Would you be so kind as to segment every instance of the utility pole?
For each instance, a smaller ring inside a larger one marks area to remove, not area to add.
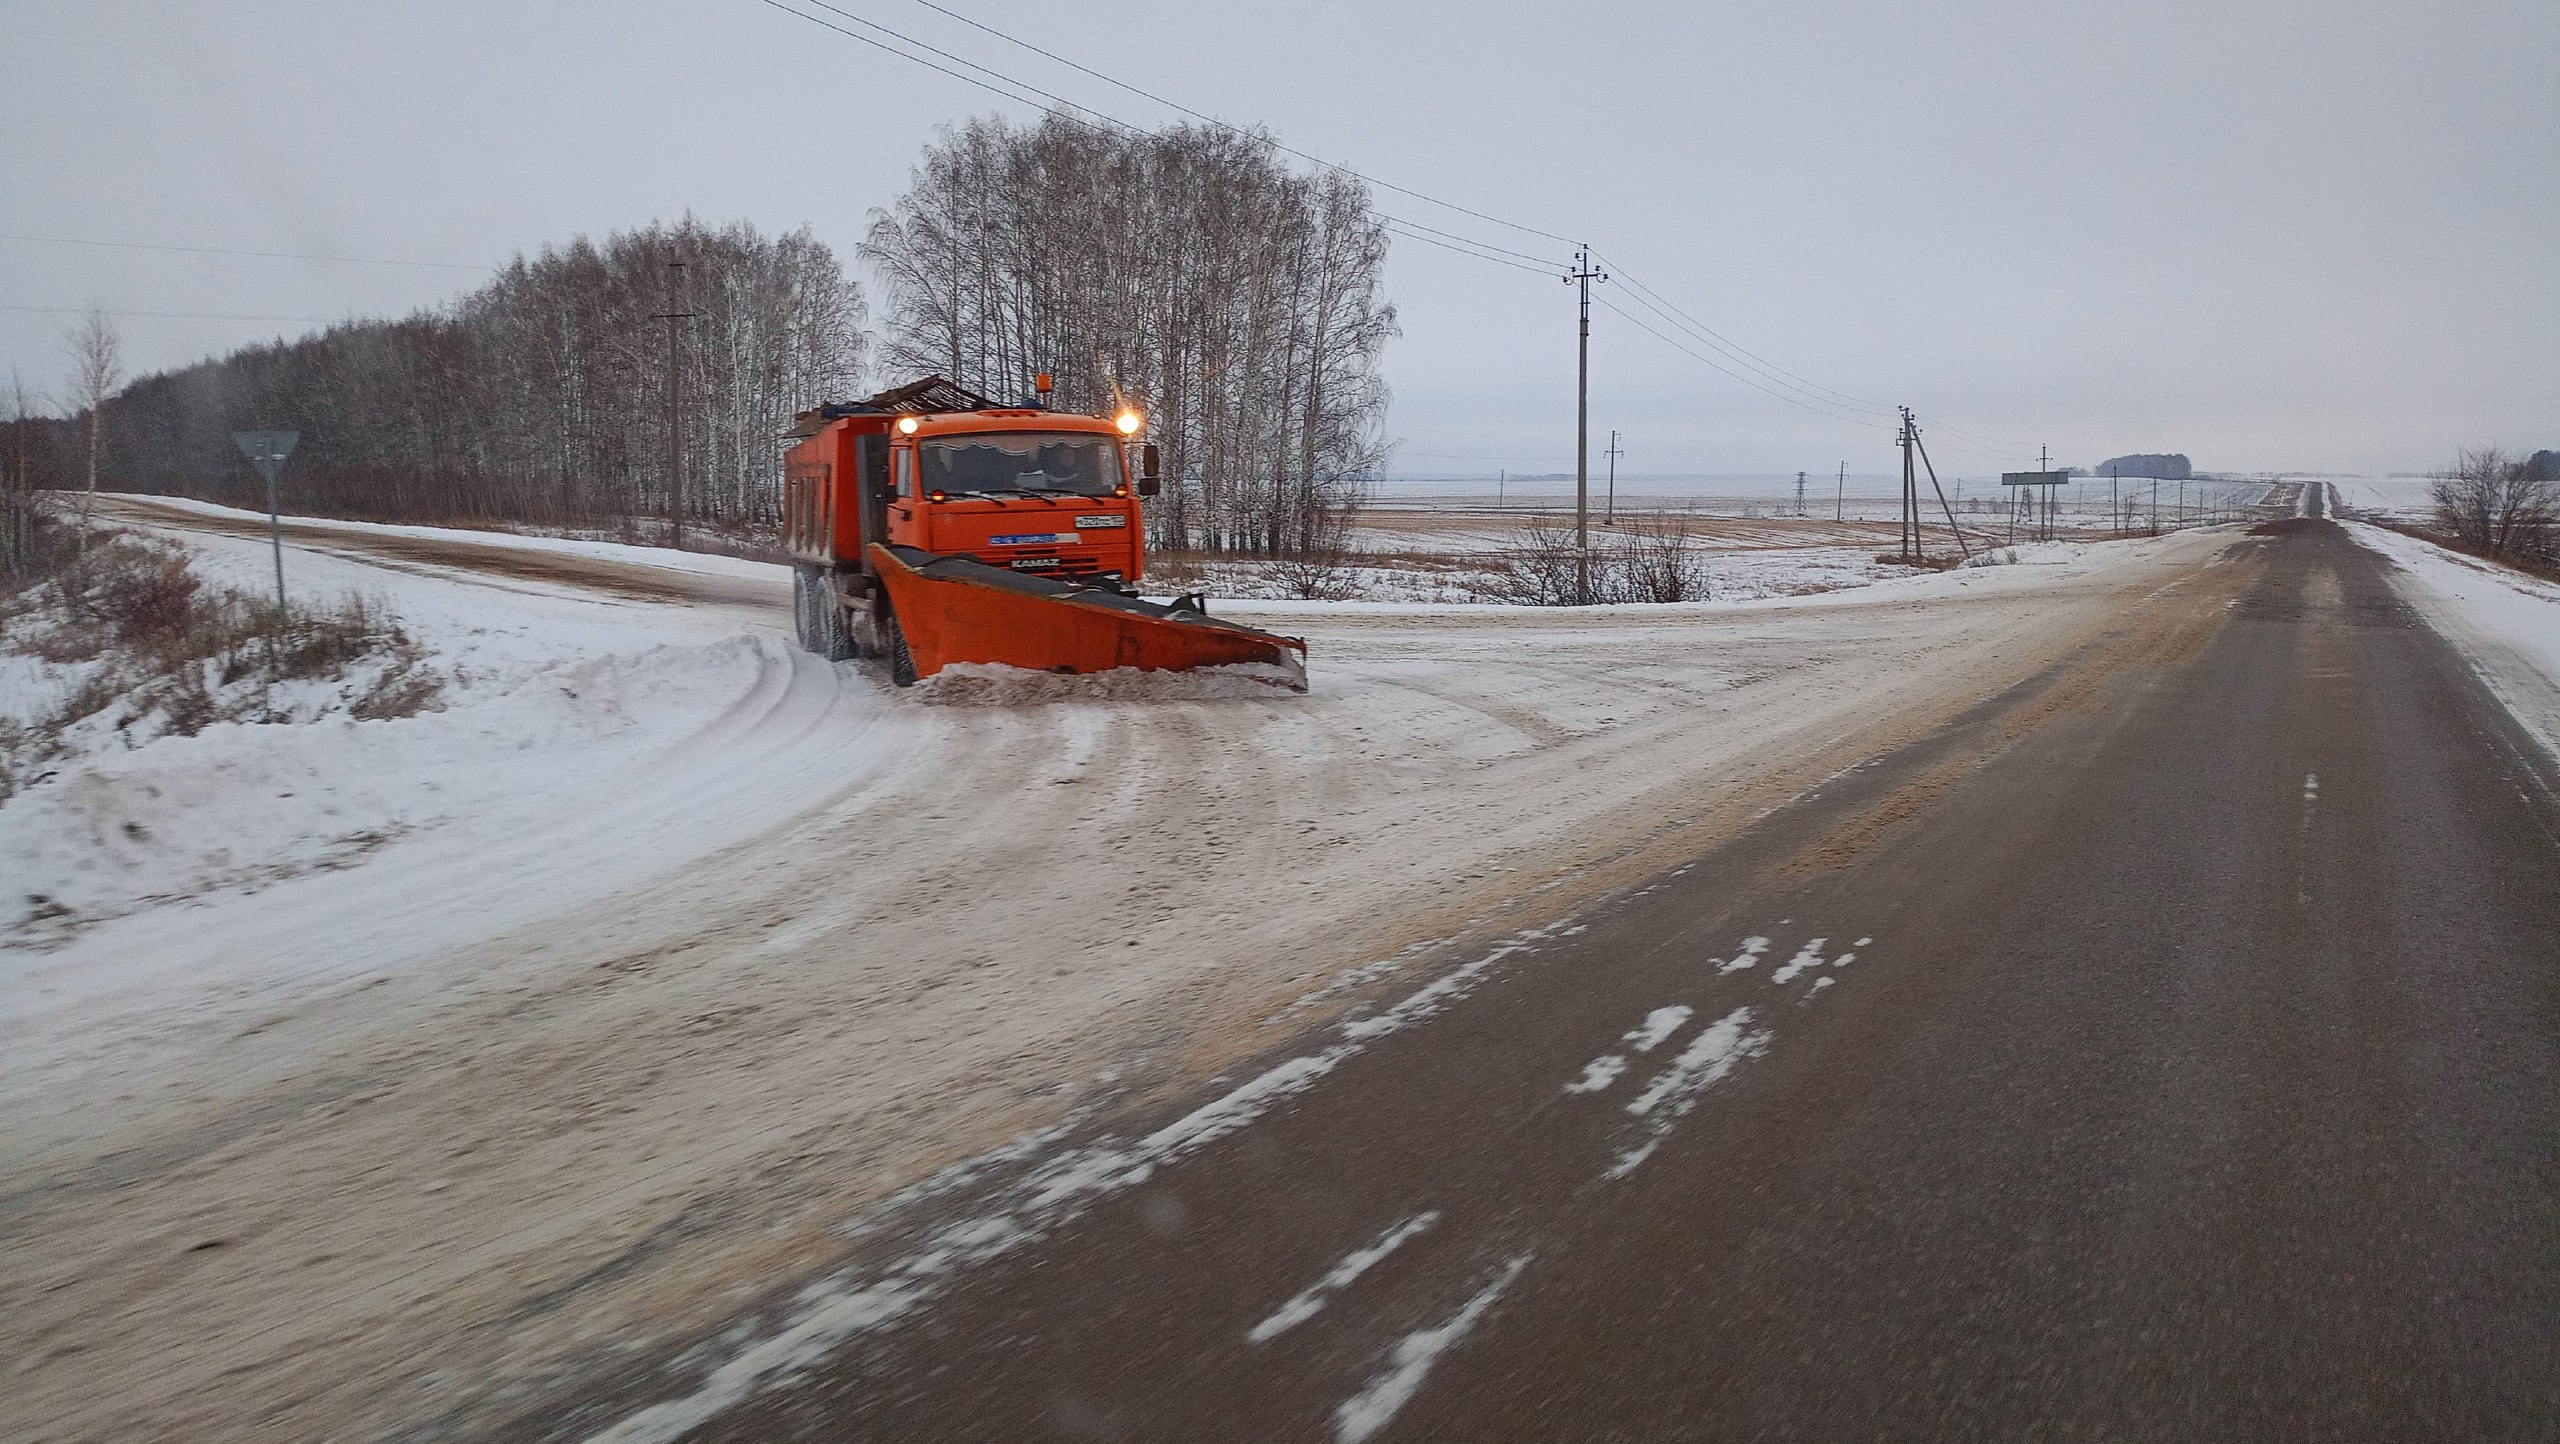
[[[2051,540],[2051,510],[2053,499],[2053,489],[2049,487],[2037,488],[2040,497],[2036,504],[2037,525],[2031,532],[2031,538],[2039,540]],[[2040,446],[2038,472],[2049,474],[2051,470],[2048,447]]]
[[[1609,460],[1607,509],[1603,519],[1605,524],[1614,525],[1614,477],[1617,460],[1623,453],[1619,445],[1619,433],[1613,429],[1610,440],[1610,444],[1605,453]]]
[[[1498,474],[1497,505],[1497,511],[1504,506],[1507,489],[1507,468],[1500,470]]]
[[[1806,514],[1805,506],[1807,473],[1800,469],[1796,476],[1794,516],[1802,519]]]
[[[1577,405],[1577,604],[1588,605],[1591,599],[1587,502],[1588,370],[1590,291],[1593,280],[1607,281],[1607,275],[1593,267],[1587,245],[1577,249],[1574,271],[1561,279],[1579,285],[1579,333]]]
[[[673,549],[684,549],[683,441],[680,396],[681,355],[679,322],[693,318],[695,312],[673,309],[652,317],[668,321],[668,356],[665,404],[667,416],[668,448],[667,472]],[[673,306],[682,306],[686,263],[672,260],[670,288]]]
[[[1906,561],[1916,561],[1920,558],[1919,515],[1913,457],[1914,434],[1912,414],[1908,407],[1900,407],[1901,424],[1896,443],[1901,451],[1902,473],[1902,503],[1899,556]]]
[[[1845,518],[1844,508],[1845,502],[1845,469],[1846,465],[1845,460],[1840,463],[1838,476],[1835,487],[1835,522],[1842,522]]]

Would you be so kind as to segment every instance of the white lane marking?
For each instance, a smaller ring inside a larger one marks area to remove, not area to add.
[[[987,1211],[934,1232],[921,1251],[868,1273],[847,1271],[801,1289],[792,1318],[774,1334],[746,1345],[683,1395],[640,1410],[587,1437],[589,1444],[669,1444],[771,1384],[813,1368],[846,1341],[908,1314],[946,1289],[962,1269],[991,1261],[1044,1238],[1107,1196],[1147,1182],[1158,1170],[1256,1121],[1276,1105],[1310,1087],[1373,1040],[1425,1021],[1472,993],[1496,963],[1543,940],[1570,919],[1515,934],[1375,1017],[1336,1025],[1344,1041],[1285,1061],[1131,1144],[1102,1141],[1061,1154],[1036,1166]]]
[[[1434,1225],[1441,1215],[1433,1209],[1403,1221],[1372,1242],[1348,1254],[1328,1272],[1251,1329],[1246,1336],[1250,1343],[1261,1344],[1319,1313],[1330,1295],[1348,1286],[1414,1236]]]
[[[1682,1119],[1694,1108],[1700,1094],[1730,1073],[1744,1059],[1761,1055],[1772,1035],[1766,1030],[1749,1030],[1753,1010],[1740,1007],[1704,1029],[1663,1073],[1655,1077],[1627,1107],[1627,1112],[1646,1121],[1646,1138],[1635,1146],[1623,1151],[1605,1176],[1612,1180],[1626,1177],[1652,1155]]]
[[[1581,1077],[1565,1086],[1564,1091],[1575,1094],[1591,1093],[1607,1089],[1627,1068],[1627,1058],[1615,1054],[1597,1057],[1585,1064]]]
[[[2306,800],[2316,800],[2318,793],[2318,781],[2316,773],[2306,774],[2303,795]]]
[[[1639,1052],[1649,1052],[1667,1039],[1683,1025],[1693,1013],[1687,1005],[1670,1005],[1650,1011],[1642,1025],[1624,1035],[1624,1040]]]
[[[1409,1334],[1394,1346],[1389,1367],[1362,1391],[1336,1408],[1336,1444],[1360,1444],[1386,1425],[1414,1395],[1439,1357],[1465,1337],[1525,1268],[1533,1256],[1525,1254],[1511,1259],[1494,1279],[1442,1325]]]
[[[1771,941],[1767,937],[1755,935],[1743,939],[1740,949],[1732,959],[1714,960],[1719,973],[1729,972],[1754,966],[1760,956],[1767,951]]]

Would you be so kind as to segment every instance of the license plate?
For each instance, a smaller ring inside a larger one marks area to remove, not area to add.
[[[1075,532],[1063,533],[1050,533],[997,535],[989,538],[990,544],[999,546],[1014,545],[1044,545],[1077,544],[1081,539]]]
[[[1128,521],[1124,514],[1115,513],[1100,515],[1080,515],[1075,518],[1075,525],[1080,529],[1099,529],[1124,528]]]

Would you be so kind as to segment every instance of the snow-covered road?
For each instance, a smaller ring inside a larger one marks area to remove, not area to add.
[[[397,721],[214,729],[80,765],[0,809],[0,869],[75,911],[0,948],[0,1364],[0,1433],[260,1437],[396,1424],[651,1329],[683,1330],[834,1256],[862,1204],[1077,1108],[1157,1096],[1263,1051],[1364,995],[1689,856],[1790,796],[2032,675],[2217,555],[2231,533],[2194,533],[1780,603],[1568,612],[1308,606],[1238,614],[1311,639],[1310,695],[1204,684],[970,683],[907,694],[793,650],[781,569],[632,548],[305,522],[286,555],[294,586],[377,595],[457,678],[447,711]],[[187,528],[211,572],[260,576],[263,538]]]

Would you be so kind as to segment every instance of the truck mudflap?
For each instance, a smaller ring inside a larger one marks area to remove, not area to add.
[[[1249,663],[1274,670],[1255,678],[1299,693],[1307,690],[1304,641],[1209,617],[1190,607],[1162,605],[1109,589],[1031,575],[902,546],[872,543],[867,552],[886,590],[917,679],[956,663],[988,663],[1054,673],[1087,674],[1122,668],[1167,672]]]

